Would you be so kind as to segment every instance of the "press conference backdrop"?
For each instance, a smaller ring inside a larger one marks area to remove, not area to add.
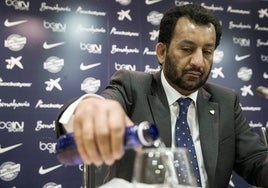
[[[167,0],[26,0],[1,0],[0,9],[0,143],[0,187],[8,188],[35,187],[46,188],[50,187],[67,188],[82,187],[82,165],[73,167],[65,167],[58,162],[55,156],[55,118],[59,109],[68,99],[87,93],[98,93],[103,90],[109,79],[116,70],[125,69],[149,72],[159,70],[159,66],[155,55],[154,48],[158,38],[159,22],[167,8],[195,2],[215,12],[219,17],[223,26],[223,34],[222,41],[215,53],[215,58],[209,81],[229,87],[236,91],[240,97],[243,111],[247,117],[251,126],[259,133],[260,127],[267,127],[268,100],[261,94],[257,93],[256,89],[260,86],[268,90],[268,0],[262,0],[201,0],[189,1]],[[230,181],[230,187],[241,188],[248,187],[247,183],[234,173]],[[104,176],[102,168],[97,168],[96,173],[96,184],[100,185]]]

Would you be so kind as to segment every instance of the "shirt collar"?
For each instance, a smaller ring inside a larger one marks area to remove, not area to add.
[[[198,90],[194,92],[187,96],[185,96],[181,94],[172,87],[167,81],[163,72],[163,69],[161,72],[161,81],[165,92],[167,97],[168,103],[170,105],[171,105],[175,102],[180,98],[183,97],[187,97],[191,98],[194,102],[195,105],[196,103],[198,92]]]

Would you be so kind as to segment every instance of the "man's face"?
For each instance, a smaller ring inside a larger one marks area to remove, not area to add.
[[[182,16],[177,22],[175,29],[173,39],[172,37],[168,50],[166,45],[162,43],[163,50],[162,59],[158,57],[159,61],[162,65],[165,76],[170,85],[172,85],[176,90],[185,95],[189,95],[191,93],[195,91],[205,83],[209,75],[211,68],[213,60],[213,54],[215,49],[216,35],[215,29],[212,24],[204,25],[198,25],[187,18]],[[161,43],[160,46],[161,49]]]

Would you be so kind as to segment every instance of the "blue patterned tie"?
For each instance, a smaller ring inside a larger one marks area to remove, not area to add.
[[[189,98],[181,98],[177,100],[180,110],[179,115],[177,119],[176,126],[176,146],[178,147],[182,147],[187,148],[188,152],[189,150],[190,162],[193,167],[195,177],[196,177],[198,187],[201,187],[200,173],[199,170],[196,154],[194,146],[193,141],[188,124],[187,119],[187,115],[189,106],[192,100]],[[183,167],[178,168],[178,175],[179,181],[182,185],[182,183],[186,185],[191,185],[190,180],[191,182],[190,178],[186,172],[183,172]]]

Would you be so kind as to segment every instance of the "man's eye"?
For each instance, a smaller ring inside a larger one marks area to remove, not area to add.
[[[192,49],[190,48],[183,48],[181,49],[185,52],[190,53],[192,52]]]
[[[202,52],[206,55],[211,55],[212,53],[212,51],[210,50],[205,50]]]

